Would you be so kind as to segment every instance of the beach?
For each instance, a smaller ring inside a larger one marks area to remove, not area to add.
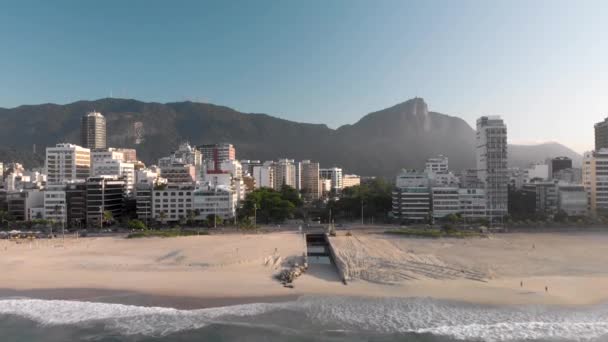
[[[506,304],[591,305],[608,301],[608,233],[529,233],[495,234],[487,238],[451,239],[430,239],[408,238],[368,232],[353,232],[350,237],[340,230],[338,236],[329,238],[348,277],[348,285],[344,285],[334,267],[330,265],[311,265],[309,271],[295,281],[293,289],[283,287],[273,276],[306,251],[305,237],[295,232],[283,232],[259,234],[219,234],[172,238],[126,239],[122,237],[105,237],[73,238],[16,242],[0,240],[0,287],[5,293],[24,294],[37,298],[83,299],[121,302],[121,297],[134,298],[164,298],[162,304],[171,304],[170,298],[193,298],[184,301],[183,308],[203,307],[260,301],[286,300],[307,295],[330,295],[376,297],[426,297],[482,304]]]

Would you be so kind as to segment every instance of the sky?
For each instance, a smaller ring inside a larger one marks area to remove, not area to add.
[[[579,152],[593,149],[593,125],[608,115],[608,1],[475,1],[339,0],[213,1],[70,1],[0,1],[0,108],[51,102],[62,104],[84,99],[92,100],[109,96],[159,102],[190,100],[229,106],[240,111],[262,113],[302,122],[324,123],[333,128],[356,122],[365,114],[391,106],[417,96],[425,98],[430,110],[461,117],[474,127],[476,118],[483,115],[501,115],[508,126],[510,143],[560,142]]]

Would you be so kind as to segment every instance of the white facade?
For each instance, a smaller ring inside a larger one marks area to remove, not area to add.
[[[431,194],[430,181],[427,173],[414,170],[404,170],[396,177],[396,186],[392,194],[392,207],[393,215],[403,220],[420,222],[428,220],[431,209]]]
[[[547,164],[535,164],[526,170],[526,177],[528,182],[533,179],[547,180],[550,178],[549,165]]]
[[[594,215],[600,214],[608,212],[608,149],[603,148],[597,151],[586,152],[583,157],[583,184],[588,194],[590,211]]]
[[[132,163],[123,162],[122,160],[110,159],[96,161],[93,165],[92,172],[92,176],[119,176],[124,178],[127,192],[129,194],[133,192],[135,181],[135,175],[134,164]]]
[[[454,187],[433,187],[431,196],[432,200],[432,214],[435,219],[439,219],[443,218],[448,215],[452,214],[456,214],[460,212],[459,188]]]
[[[45,164],[47,176],[47,182],[53,184],[69,182],[69,181],[84,180],[90,176],[90,171],[91,163],[90,150],[73,144],[58,144],[54,147],[48,147],[46,150],[46,162]]]
[[[425,164],[425,171],[428,173],[441,173],[448,172],[448,159],[446,156],[440,155],[439,156],[432,158],[427,159],[426,163]]]
[[[485,116],[477,119],[476,146],[477,174],[479,179],[484,185],[486,191],[487,201],[487,207],[489,216],[495,218],[504,217],[508,212],[508,184],[509,180],[508,176],[507,155],[507,130],[506,126],[501,118],[497,116]]]
[[[458,189],[459,194],[460,208],[460,212],[463,218],[467,219],[482,219],[487,217],[487,208],[486,210],[487,201],[485,191],[484,189],[464,188]]]
[[[586,216],[588,213],[588,198],[587,193],[582,185],[562,184],[558,184],[558,203],[559,209],[564,211],[568,216]]]
[[[430,179],[433,186],[442,187],[458,187],[460,183],[460,178],[455,175],[451,172],[429,172],[428,174]]]
[[[205,186],[196,189],[193,193],[193,211],[199,215],[195,217],[198,220],[204,220],[210,215],[216,215],[225,219],[229,219],[235,216],[237,204],[237,198],[236,193],[227,187],[218,186],[218,187]]]
[[[119,152],[112,148],[107,148],[109,149],[105,149],[95,150],[91,151],[91,165],[93,168],[95,164],[102,162],[106,160],[117,160],[124,161],[125,158],[123,152]]]
[[[54,187],[56,188],[51,188],[44,191],[44,219],[49,220],[56,222],[67,222],[67,214],[66,193],[64,188],[58,187]]]
[[[252,175],[256,181],[255,186],[257,188],[267,187],[268,188],[274,188],[274,180],[275,172],[274,166],[272,162],[266,162],[261,166],[253,166],[253,173]]]
[[[192,194],[194,190],[194,185],[187,185],[171,184],[164,187],[155,189],[152,192],[152,216],[156,221],[165,223],[168,222],[176,222],[187,219],[189,211],[192,211]]]
[[[331,182],[333,191],[340,192],[344,188],[343,177],[343,169],[336,167],[330,168],[324,168],[319,170],[320,178],[325,179],[329,179]]]
[[[280,189],[283,185],[287,185],[294,188],[297,188],[297,181],[296,166],[293,159],[280,159],[275,165],[274,189]]]

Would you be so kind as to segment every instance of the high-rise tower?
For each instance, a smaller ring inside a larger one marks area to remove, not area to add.
[[[507,151],[507,130],[506,126],[501,118],[497,116],[483,116],[477,120],[476,144],[477,174],[478,178],[485,186],[487,201],[487,214],[489,218],[500,218],[507,215],[508,207],[508,186]]]
[[[86,148],[92,149],[104,149],[107,147],[106,140],[106,120],[104,116],[97,112],[91,112],[82,117],[81,122],[81,145]]]

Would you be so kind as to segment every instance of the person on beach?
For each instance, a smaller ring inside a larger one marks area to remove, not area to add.
[[[545,291],[548,292],[548,286],[545,286]]]
[[[523,287],[523,281],[520,281],[520,287]]]

